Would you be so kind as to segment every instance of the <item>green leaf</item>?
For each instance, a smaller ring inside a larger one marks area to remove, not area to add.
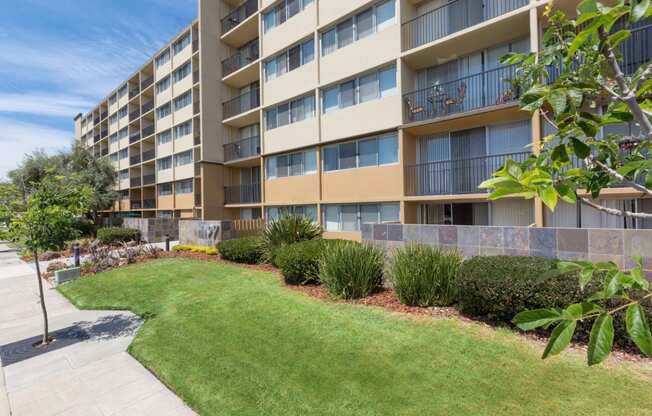
[[[626,323],[627,331],[630,337],[641,351],[648,356],[652,356],[652,335],[647,321],[645,315],[645,311],[639,303],[630,305],[627,309],[626,318]]]
[[[588,365],[590,366],[598,364],[605,360],[611,352],[613,347],[614,331],[613,318],[610,314],[603,313],[598,317],[594,323],[590,334],[588,348]]]
[[[637,5],[633,0],[631,3],[630,22],[634,23],[638,21],[645,16],[648,11],[650,7],[650,0],[642,0]]]
[[[551,91],[550,95],[548,97],[548,101],[552,107],[555,114],[561,114],[565,110],[567,103],[567,97],[565,89],[556,89]]]
[[[558,196],[557,192],[554,187],[550,186],[543,189],[544,190],[538,193],[541,199],[547,207],[554,211],[558,202]]]
[[[590,147],[587,145],[582,141],[576,138],[571,138],[570,141],[573,148],[574,152],[579,158],[584,159],[590,155],[591,151]]]
[[[585,290],[584,289],[588,283],[592,280],[594,274],[594,270],[591,266],[591,268],[586,268],[581,271],[579,277],[579,281],[581,290]]]
[[[562,312],[564,319],[571,320],[579,320],[584,319],[585,316],[594,312],[603,310],[603,308],[598,305],[594,303],[588,302],[583,302],[570,305]]]
[[[598,12],[597,1],[595,0],[584,0],[580,2],[580,3],[577,7],[577,12],[578,10],[580,16],[589,13],[594,13]]]
[[[559,354],[569,345],[576,328],[577,321],[573,320],[563,321],[556,326],[551,335],[548,343],[544,351],[542,358],[545,359],[550,356]]]
[[[560,320],[561,316],[560,311],[553,309],[539,309],[535,310],[529,310],[518,313],[514,318],[512,322],[522,330],[526,331],[541,327]]]
[[[646,176],[645,180],[645,184],[646,188],[651,189],[652,189],[652,170],[649,170]]]
[[[583,99],[583,93],[581,90],[570,88],[567,93],[571,103],[575,108],[579,108],[581,106]]]
[[[622,30],[613,34],[608,37],[608,41],[611,46],[615,48],[621,43],[631,37],[631,32],[628,30]]]
[[[623,273],[622,271],[614,272],[610,273],[606,281],[605,289],[605,293],[607,297],[612,297],[618,293],[622,290],[622,286],[621,281]]]
[[[567,151],[566,147],[564,144],[560,144],[554,148],[552,153],[551,156],[552,161],[563,163],[566,163],[570,161]]]

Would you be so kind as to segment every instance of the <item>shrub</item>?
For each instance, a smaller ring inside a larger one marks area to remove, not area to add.
[[[276,250],[275,256],[275,260],[285,279],[288,284],[294,284],[319,283],[319,263],[325,249],[328,245],[337,244],[337,240],[326,240],[318,239],[316,240],[310,240],[284,246]]]
[[[342,241],[335,244],[328,245],[325,249],[319,265],[320,269],[319,277],[332,296],[352,299],[364,297],[381,288],[383,276],[384,254],[380,249],[374,246],[352,242],[346,242]]]
[[[390,263],[390,275],[394,288],[399,299],[402,303],[411,306],[420,306],[424,307],[436,305],[441,306],[448,306],[456,301],[455,286],[455,280],[462,261],[461,255],[456,251],[449,251],[429,246],[417,244],[410,244],[396,250]]]
[[[95,235],[97,231],[97,228],[94,222],[85,218],[81,218],[76,221],[75,227],[78,231],[80,237],[91,237]]]
[[[177,245],[171,250],[179,252],[184,251],[189,251],[193,253],[203,254],[210,255],[218,255],[217,249],[210,247],[199,246],[185,245]]]
[[[280,247],[304,241],[313,240],[321,238],[322,231],[321,227],[306,216],[294,215],[285,215],[278,219],[270,222],[264,227],[261,236],[261,248],[263,256],[263,260],[272,264],[278,266],[275,261],[275,253]]]
[[[114,244],[122,242],[126,242],[135,240],[138,232],[138,230],[128,228],[114,227],[108,227],[104,228],[97,229],[97,237],[102,243],[107,244]]]
[[[261,246],[260,239],[256,237],[243,238],[223,241],[217,244],[217,250],[223,259],[239,263],[252,264],[256,264],[261,262]]]

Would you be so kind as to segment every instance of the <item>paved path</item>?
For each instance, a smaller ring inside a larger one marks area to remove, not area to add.
[[[56,291],[46,286],[46,303],[50,317],[50,330],[58,340],[45,352],[32,348],[32,343],[38,340],[42,330],[42,320],[36,279],[32,268],[19,260],[16,254],[0,243],[0,383],[0,416],[125,416],[138,415],[173,416],[196,415],[181,400],[125,351],[143,322],[136,316],[128,312],[80,311]]]

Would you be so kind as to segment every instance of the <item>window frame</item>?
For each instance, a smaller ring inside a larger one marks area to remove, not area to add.
[[[361,137],[357,139],[328,145],[322,147],[321,156],[321,169],[322,173],[326,173],[358,169],[383,167],[395,165],[399,165],[399,154],[400,150],[398,144],[398,132],[389,132],[371,136]],[[360,161],[360,143],[369,141],[374,139],[376,150],[376,163],[373,165],[367,165],[361,166]],[[393,139],[396,149],[395,160],[387,163],[381,163],[381,140]],[[355,143],[355,166],[351,167],[341,167],[341,146],[350,145]],[[337,168],[333,169],[327,166],[327,152],[334,152],[336,156],[335,164]]]
[[[314,61],[314,37],[309,37],[285,49],[279,53],[266,60],[263,64],[265,82],[270,82],[299,68]],[[299,65],[291,70],[290,65],[290,51],[298,47],[299,53]],[[312,43],[312,54],[310,60],[306,60],[306,55],[305,48],[310,43]],[[280,66],[278,61],[283,59],[285,71],[281,73],[279,71]],[[273,73],[273,77],[271,77],[271,72],[269,69],[273,65],[274,70]]]
[[[364,224],[389,224],[400,223],[400,202],[383,202],[379,203],[347,204],[324,204],[322,211],[322,223],[326,232],[359,232]],[[356,224],[353,230],[344,228],[343,215],[343,208],[355,208]],[[363,222],[363,208],[369,208],[375,206],[376,218],[376,222]],[[396,212],[398,216],[389,220],[383,220],[383,211],[390,208],[395,210],[397,208]],[[328,224],[334,222],[332,219],[328,219],[328,215],[333,213],[331,210],[336,210],[337,222],[337,229],[329,228]]]
[[[268,180],[278,179],[292,177],[312,175],[317,173],[317,148],[311,148],[304,150],[280,154],[268,157],[265,161],[265,179]],[[300,167],[299,173],[292,173],[292,160],[300,156]],[[314,163],[307,163],[308,158],[313,158]],[[285,170],[285,174],[279,174],[280,170]],[[308,170],[307,167],[312,165],[312,169]],[[286,162],[279,163],[279,159]]]
[[[397,95],[398,91],[397,70],[396,62],[392,62],[391,64],[380,67],[374,70],[359,74],[353,78],[350,78],[340,81],[333,85],[320,89],[321,107],[321,114],[324,115],[339,110],[370,102]],[[368,77],[375,74],[377,88],[376,92],[377,94],[375,98],[370,98],[364,101],[360,101],[360,79]],[[392,88],[383,90],[381,79],[382,74],[393,69],[394,77],[394,83]],[[343,87],[348,84],[353,84],[352,93],[352,104],[344,106],[342,97]],[[337,106],[326,106],[326,99],[327,95],[332,93],[337,90]]]
[[[303,12],[307,6],[314,3],[314,0],[295,0],[300,2],[299,8],[296,13],[290,14],[288,5],[290,0],[282,0],[269,8],[266,12],[263,13],[263,34],[266,34],[270,31],[278,27],[286,22],[291,18]],[[274,17],[271,21],[272,27],[268,26],[268,17]]]
[[[265,109],[264,116],[264,124],[265,131],[268,131],[315,118],[316,116],[315,93],[309,93],[290,100],[276,104]],[[302,101],[303,114],[303,118],[298,118],[295,120],[292,113],[292,108],[300,101]],[[280,114],[285,114],[278,111],[284,107],[287,106],[288,123],[280,124],[281,119],[279,117]],[[306,105],[306,100],[311,100],[310,105]],[[270,124],[270,117],[275,122]]]

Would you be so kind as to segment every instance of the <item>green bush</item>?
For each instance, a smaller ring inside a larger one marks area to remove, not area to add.
[[[261,236],[261,248],[264,261],[272,264],[278,266],[275,260],[276,251],[281,247],[299,242],[313,240],[321,238],[322,230],[320,226],[312,221],[309,217],[297,215],[285,215],[278,219],[270,222],[264,227]]]
[[[557,260],[533,257],[494,256],[496,257],[476,257],[463,262],[456,283],[460,312],[497,324],[512,325],[511,321],[517,313],[526,310],[545,308],[562,308],[575,303],[579,303],[601,289],[601,285],[593,283],[581,291],[576,274],[561,274],[556,271]],[[615,315],[614,325],[615,333],[614,344],[621,348],[629,348],[634,346],[627,336],[624,320],[624,310]],[[579,323],[574,340],[587,342],[592,322]],[[649,303],[644,305],[648,321],[652,320],[652,307]]]
[[[138,232],[138,230],[128,228],[114,227],[108,227],[104,228],[97,229],[97,237],[102,243],[107,244],[113,244],[123,242],[131,241],[135,240]]]
[[[328,245],[336,244],[338,240],[328,240],[318,239],[316,240],[310,240],[284,246],[276,250],[275,255],[275,262],[278,266],[288,284],[294,284],[319,283],[319,263],[325,249]]]
[[[182,245],[176,245],[172,250],[176,252],[180,252],[189,251],[193,253],[203,254],[210,255],[217,255],[218,253],[216,248],[202,246]]]
[[[217,250],[223,259],[239,263],[250,264],[257,264],[261,262],[261,248],[260,239],[256,237],[248,237],[246,238],[242,238],[223,241],[217,244]]]
[[[389,271],[390,277],[399,300],[404,304],[411,306],[448,306],[456,301],[455,288],[455,280],[463,259],[457,251],[445,250],[421,244],[410,244],[396,250],[391,261]]]
[[[91,220],[84,218],[79,218],[76,222],[75,228],[78,230],[80,238],[89,237],[96,235],[97,230],[97,226]]]
[[[320,280],[326,287],[332,296],[353,299],[367,296],[381,287],[383,279],[384,253],[378,248],[371,245],[343,241],[338,243],[329,245],[325,249],[319,265],[320,270],[319,275]]]

